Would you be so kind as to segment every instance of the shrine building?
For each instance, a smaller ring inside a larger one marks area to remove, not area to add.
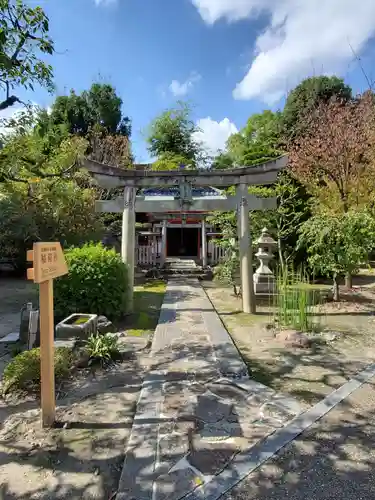
[[[193,260],[202,265],[216,265],[224,255],[224,249],[215,243],[222,233],[215,231],[214,225],[206,223],[205,218],[213,213],[206,210],[186,210],[172,210],[162,213],[153,212],[137,213],[136,218],[137,227],[142,224],[142,229],[136,229],[136,263],[141,266],[163,264],[166,258],[184,258]],[[174,202],[179,196],[179,187],[169,186],[143,189],[138,193],[145,202],[158,202],[155,206]],[[202,187],[192,187],[192,198],[195,202],[213,200],[226,200],[226,195],[218,189],[206,186]]]

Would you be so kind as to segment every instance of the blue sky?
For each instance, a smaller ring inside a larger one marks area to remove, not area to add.
[[[87,89],[95,80],[112,83],[123,100],[124,112],[131,117],[133,124],[133,150],[138,162],[149,161],[143,132],[152,118],[180,99],[189,100],[193,106],[194,118],[203,130],[199,137],[211,151],[224,146],[227,137],[245,124],[251,114],[266,108],[276,109],[282,106],[286,93],[304,77],[322,73],[341,75],[357,92],[367,87],[361,65],[370,79],[375,79],[375,45],[373,38],[375,31],[375,4],[374,0],[281,0],[30,0],[30,4],[40,4],[50,17],[51,35],[55,42],[56,53],[52,60],[58,94],[68,93],[71,88],[80,91]],[[54,98],[40,88],[33,94],[19,94],[43,106],[48,106]]]

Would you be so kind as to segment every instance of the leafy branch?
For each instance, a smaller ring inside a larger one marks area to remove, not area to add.
[[[30,8],[21,1],[14,2],[10,0],[0,0],[0,86],[5,92],[5,98],[0,103],[0,110],[4,110],[17,102],[24,104],[16,95],[11,95],[11,90],[20,85],[32,90],[35,82],[48,88],[51,92],[53,88],[52,75],[52,67],[37,57],[36,52],[52,55],[54,51],[54,44],[48,35],[49,27],[48,17],[40,7]]]

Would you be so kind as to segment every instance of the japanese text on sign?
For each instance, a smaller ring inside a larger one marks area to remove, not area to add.
[[[38,283],[64,275],[68,272],[67,266],[65,260],[60,243],[56,242],[48,243],[39,242],[34,244],[33,249],[34,275],[34,282]]]
[[[51,246],[41,247],[41,276],[43,278],[48,278],[48,276],[56,271],[56,266],[58,259],[57,251],[57,247],[55,245]]]

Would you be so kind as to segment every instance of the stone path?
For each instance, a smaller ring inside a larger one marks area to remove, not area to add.
[[[238,476],[237,469],[242,467],[248,453],[259,443],[295,418],[300,412],[299,404],[293,398],[275,393],[272,389],[249,379],[245,365],[204,291],[197,280],[181,281],[169,281],[158,325],[154,336],[149,363],[149,371],[143,385],[126,454],[117,496],[117,500],[180,500],[217,499],[221,481],[227,484],[229,477]]]

